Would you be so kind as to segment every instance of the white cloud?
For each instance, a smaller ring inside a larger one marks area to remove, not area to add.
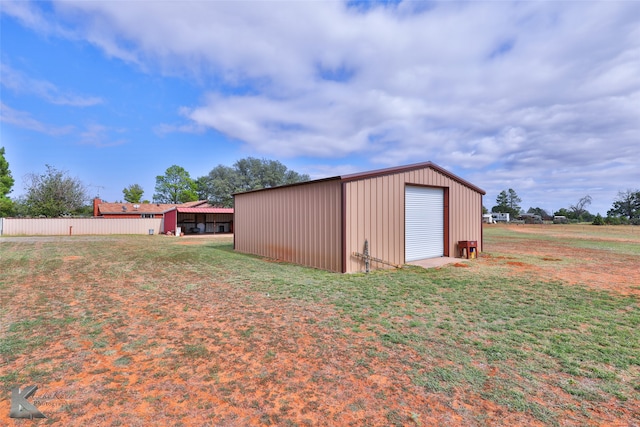
[[[52,104],[80,107],[94,106],[103,102],[102,98],[91,96],[81,96],[60,89],[55,85],[48,81],[31,78],[19,71],[14,69],[5,63],[0,63],[0,73],[2,76],[0,83],[8,89],[20,94],[32,94],[41,98]]]
[[[176,133],[199,134],[206,132],[206,128],[204,126],[190,122],[189,123],[177,124],[168,124],[164,123],[154,127],[154,131],[157,135],[162,136],[166,136],[167,134]]]
[[[10,16],[22,23],[25,26],[38,33],[48,36],[58,36],[68,38],[74,38],[73,33],[62,25],[59,25],[54,15],[46,14],[39,7],[38,2],[34,2],[19,0],[3,0],[0,9],[0,13]]]
[[[0,122],[4,122],[15,126],[21,128],[53,136],[65,135],[71,133],[75,127],[72,126],[56,126],[45,123],[33,118],[29,112],[15,110],[3,103],[0,103]]]
[[[79,134],[80,144],[85,145],[89,145],[97,147],[109,147],[121,145],[127,142],[124,138],[115,139],[110,135],[113,133],[119,134],[123,132],[122,130],[112,128],[96,123],[88,123],[85,127]]]

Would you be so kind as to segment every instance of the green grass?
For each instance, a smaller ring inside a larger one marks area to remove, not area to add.
[[[588,224],[579,225],[562,225],[540,226],[537,234],[521,233],[517,227],[492,226],[485,228],[485,242],[510,241],[524,241],[529,243],[538,241],[551,242],[557,245],[579,249],[591,249],[608,251],[622,255],[640,255],[640,226],[595,226]],[[537,226],[525,226],[529,227],[539,227]]]
[[[196,358],[205,358],[210,354],[205,345],[199,344],[185,344],[183,351],[183,355],[186,357],[191,359]]]
[[[592,240],[581,240],[573,243],[574,247],[579,248],[603,250],[619,254],[634,255],[640,255],[640,245],[636,243],[630,242],[604,241]]]
[[[427,270],[415,267],[362,274],[343,275],[282,263],[267,262],[257,257],[235,253],[228,242],[199,245],[177,245],[172,239],[125,237],[117,239],[69,240],[41,244],[2,243],[0,256],[5,267],[0,273],[0,294],[3,304],[20,294],[20,284],[46,273],[47,277],[68,277],[67,282],[51,284],[59,287],[59,295],[44,287],[36,289],[29,307],[3,308],[0,314],[0,372],[0,387],[9,388],[25,378],[6,369],[17,357],[59,338],[67,328],[74,328],[99,351],[108,351],[108,342],[127,341],[126,326],[137,319],[122,319],[119,309],[131,298],[147,300],[149,313],[157,314],[162,323],[185,315],[198,304],[199,294],[209,291],[207,284],[213,282],[230,284],[246,298],[248,311],[253,295],[267,296],[274,301],[293,301],[301,307],[329,306],[338,316],[318,321],[311,318],[303,321],[331,330],[337,338],[349,334],[370,342],[369,350],[357,357],[358,365],[369,368],[390,358],[401,360],[412,384],[430,393],[442,393],[450,397],[460,392],[481,396],[512,411],[525,413],[548,425],[560,424],[561,403],[546,389],[560,389],[594,411],[599,402],[612,400],[639,402],[640,390],[640,309],[637,298],[552,282],[544,282],[528,276],[504,278],[499,269],[477,269],[447,268]],[[211,356],[206,346],[196,342],[184,344],[175,357],[204,360]],[[173,299],[183,301],[181,313],[170,313],[154,306],[154,300]],[[249,316],[237,335],[249,346],[258,332]],[[111,298],[91,299],[98,291],[95,276],[113,283]],[[623,253],[638,253],[638,244],[617,242],[606,249]],[[516,238],[507,229],[495,228],[484,233],[489,240]],[[144,337],[128,342],[123,348],[133,352],[146,347],[153,337]],[[399,425],[419,419],[417,413],[407,419],[390,409],[387,421]],[[601,245],[591,240],[574,241],[550,236],[531,236],[530,239],[559,239],[561,244]],[[82,290],[68,296],[64,287],[73,282],[83,282]],[[117,359],[114,364],[126,367],[133,360],[125,355]],[[34,365],[32,369],[40,379],[49,372]],[[83,256],[78,261],[62,262],[63,256]],[[73,300],[92,301],[91,305],[69,303]],[[273,360],[276,353],[270,351],[264,360]],[[410,352],[417,357],[404,357]]]
[[[250,283],[252,288],[276,298],[328,303],[343,313],[333,326],[337,330],[347,327],[375,331],[380,342],[392,349],[408,347],[423,355],[424,366],[413,370],[413,382],[431,391],[451,392],[457,388],[480,391],[484,397],[514,410],[526,412],[546,423],[555,424],[553,404],[546,408],[537,403],[541,387],[549,386],[558,387],[583,400],[597,402],[614,398],[622,401],[640,398],[635,384],[628,379],[640,373],[640,311],[637,298],[621,296],[584,287],[542,282],[526,277],[507,279],[489,270],[474,277],[463,269],[424,270],[417,268],[344,276],[284,264],[264,263],[251,257],[242,256],[245,263],[262,263],[262,267],[238,271],[234,278],[239,283]],[[479,362],[497,368],[501,376],[490,378],[473,366]],[[609,247],[626,254],[638,245],[616,243]],[[554,240],[553,236],[533,236],[537,239]],[[444,361],[452,361],[454,366],[439,366]],[[575,378],[570,386],[564,379]]]

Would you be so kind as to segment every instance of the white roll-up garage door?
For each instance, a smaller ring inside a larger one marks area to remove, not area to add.
[[[410,186],[405,186],[405,262],[413,261],[428,258],[440,257],[444,255],[444,192],[442,188],[434,188]]]

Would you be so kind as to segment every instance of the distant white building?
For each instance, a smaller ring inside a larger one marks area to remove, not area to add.
[[[483,219],[483,223],[486,223],[491,224],[495,222],[493,219],[492,214],[484,214],[482,215]]]
[[[509,222],[510,220],[510,214],[508,213],[492,213],[491,215],[494,222]]]

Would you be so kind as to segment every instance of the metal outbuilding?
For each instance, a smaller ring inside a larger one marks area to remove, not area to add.
[[[461,241],[478,241],[478,250],[482,251],[482,197],[485,191],[431,162],[417,164],[316,180],[302,183],[234,194],[234,250],[331,271],[347,273],[364,271],[365,261],[353,253],[363,253],[366,239],[369,255],[383,262],[371,261],[371,268],[385,268],[394,264],[400,265],[420,259],[459,255],[457,244]]]

